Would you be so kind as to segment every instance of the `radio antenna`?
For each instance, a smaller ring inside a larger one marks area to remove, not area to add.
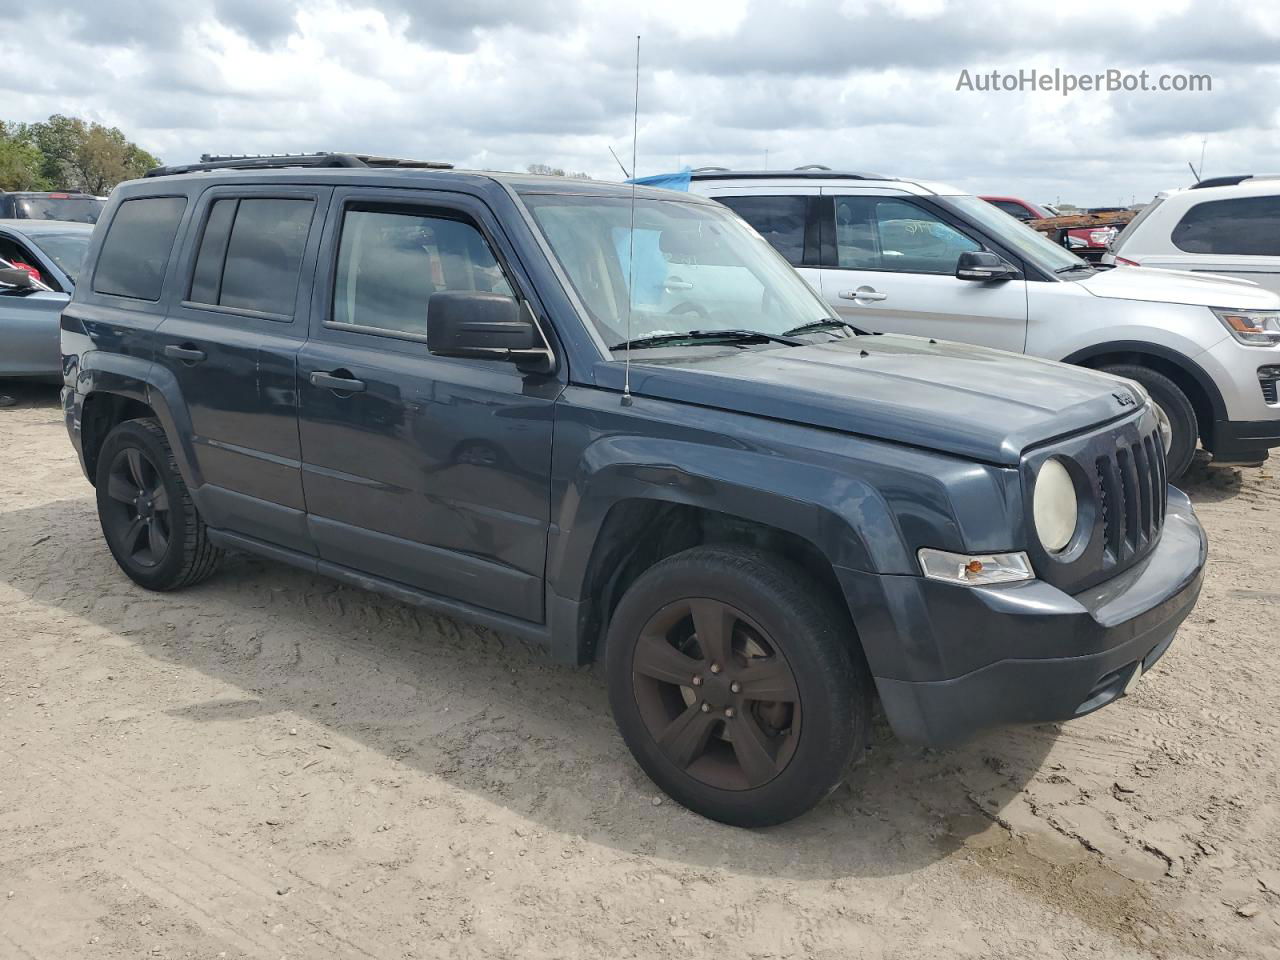
[[[636,192],[635,174],[637,170],[638,114],[640,66],[640,35],[636,35],[636,43],[632,159],[631,171],[630,222],[628,271],[628,299],[625,336],[626,342],[626,350],[624,366],[624,387],[622,404],[629,406],[632,402],[630,386],[631,348],[632,334],[631,330],[632,312],[634,297],[635,210]]]

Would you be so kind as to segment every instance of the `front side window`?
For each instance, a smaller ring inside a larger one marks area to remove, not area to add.
[[[192,302],[232,308],[283,318],[293,318],[300,271],[315,202],[309,199],[279,198],[221,198],[212,203],[196,260],[188,299]]]
[[[715,197],[718,201],[731,209],[746,221],[780,253],[792,266],[799,266],[803,264],[808,198],[800,195],[751,196]]]
[[[332,314],[332,323],[423,336],[427,333],[429,299],[437,292],[472,291],[515,295],[484,235],[470,222],[424,211],[371,206],[349,207],[344,214],[339,243]]]
[[[141,300],[156,301],[160,298],[167,264],[187,201],[185,197],[150,197],[123,201],[117,209],[98,257],[94,274],[93,289],[99,293]]]
[[[960,253],[981,250],[982,246],[923,207],[908,201],[876,196],[836,197],[837,265],[843,268],[880,270],[915,273],[954,274]]]
[[[1280,256],[1280,196],[1244,197],[1199,203],[1189,209],[1172,230],[1171,241],[1178,248],[1186,253],[1247,256]]]
[[[720,204],[645,198],[632,202],[626,197],[549,194],[525,194],[523,199],[604,343],[612,349],[623,340],[721,330],[748,330],[774,335],[831,317],[831,310],[766,241]]]

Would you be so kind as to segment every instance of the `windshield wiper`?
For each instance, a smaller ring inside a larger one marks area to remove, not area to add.
[[[1054,270],[1054,273],[1059,275],[1082,269],[1086,269],[1093,272],[1094,268],[1091,264],[1083,262],[1081,263],[1068,265]]]
[[[696,330],[678,333],[656,333],[610,346],[611,351],[657,347],[683,341],[700,341],[734,343],[753,343],[773,342],[791,346],[802,345],[802,342],[791,338],[748,329],[727,329],[723,330]]]
[[[845,328],[855,336],[867,335],[867,332],[844,320],[837,318],[826,318],[803,324],[784,331],[784,336],[793,336],[835,328]]]

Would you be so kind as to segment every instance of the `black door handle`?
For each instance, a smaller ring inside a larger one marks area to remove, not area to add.
[[[206,358],[205,352],[197,348],[192,344],[174,345],[170,344],[163,347],[165,356],[181,360],[185,363],[193,364],[202,361]]]
[[[339,393],[354,393],[363,392],[366,387],[365,382],[353,378],[347,370],[337,370],[330,373],[317,371],[310,374],[309,380],[312,386],[329,389]]]

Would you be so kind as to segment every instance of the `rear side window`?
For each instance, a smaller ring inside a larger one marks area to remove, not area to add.
[[[781,195],[777,196],[759,196],[715,197],[718,201],[731,209],[748,223],[790,263],[795,266],[803,265],[808,197],[800,195]]]
[[[1172,231],[1171,241],[1179,249],[1187,253],[1253,256],[1280,256],[1280,195],[1237,198],[1199,203],[1188,210]]]
[[[93,290],[98,293],[151,301],[160,300],[166,267],[181,218],[187,202],[185,197],[155,197],[126,200],[120,204],[111,223],[100,253],[94,273]]]
[[[293,318],[301,265],[315,205],[311,199],[277,198],[223,198],[212,203],[196,259],[188,301],[226,307],[284,318]]]
[[[461,220],[403,210],[348,208],[344,215],[338,253],[332,320],[333,324],[426,336],[430,296],[437,292],[478,291],[513,296],[512,290],[483,234],[473,225]]]

